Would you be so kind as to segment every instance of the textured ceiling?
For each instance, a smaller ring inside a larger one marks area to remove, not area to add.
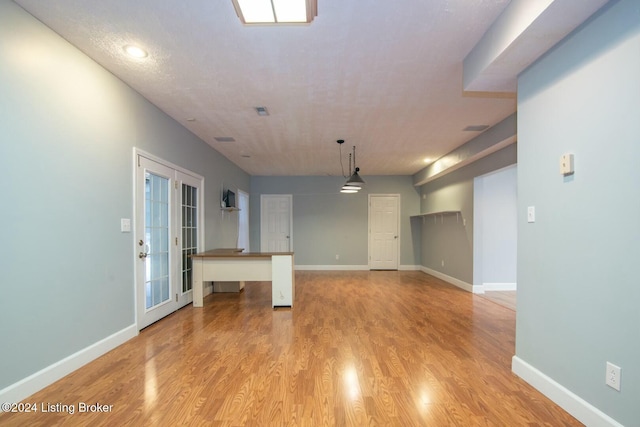
[[[356,1],[318,0],[318,15],[311,25],[244,27],[236,16],[231,0],[193,0],[189,1],[147,0],[55,0],[15,0],[20,5],[251,175],[341,175],[338,139],[347,140],[342,151],[346,167],[351,146],[356,145],[357,162],[362,175],[411,175],[425,167],[424,158],[436,159],[479,134],[462,130],[469,125],[494,125],[516,110],[514,94],[486,96],[462,92],[463,60],[509,2],[505,0]],[[137,43],[150,53],[143,61],[124,57],[123,45]],[[271,115],[262,118],[253,110],[258,106],[266,107]],[[236,142],[217,142],[215,137],[233,137]]]

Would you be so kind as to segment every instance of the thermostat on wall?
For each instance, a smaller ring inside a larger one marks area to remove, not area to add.
[[[560,169],[562,174],[566,176],[574,173],[574,155],[570,153],[565,153],[567,154],[562,155],[560,163]]]

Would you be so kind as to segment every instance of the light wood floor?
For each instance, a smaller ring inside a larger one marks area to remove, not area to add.
[[[517,291],[489,291],[482,294],[478,294],[478,296],[488,299],[498,304],[515,311],[516,309]]]
[[[511,372],[511,358],[514,354],[515,312],[444,283],[421,272],[297,272],[295,309],[271,310],[270,283],[248,283],[244,292],[237,294],[213,294],[206,298],[204,309],[185,308],[142,331],[139,336],[25,400],[26,402],[75,405],[76,413],[0,414],[0,426],[115,425],[316,426],[573,426],[582,425]],[[79,402],[113,405],[110,413],[77,413]]]

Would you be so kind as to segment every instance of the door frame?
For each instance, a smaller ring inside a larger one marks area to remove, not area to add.
[[[289,251],[292,252],[293,250],[293,201],[292,194],[260,194],[260,247],[262,252],[266,251],[264,245],[267,227],[265,227],[266,216],[264,214],[266,201],[270,198],[274,198],[276,197],[281,198],[283,197],[289,199]]]
[[[372,222],[371,215],[371,202],[373,197],[393,197],[396,199],[397,213],[397,239],[396,270],[400,269],[401,240],[401,194],[397,193],[388,194],[384,193],[378,194],[368,194],[368,269],[371,270],[371,266],[372,260],[371,261],[372,245],[372,233],[371,226]]]
[[[139,245],[137,237],[139,233],[137,225],[138,217],[137,206],[138,190],[137,186],[138,158],[142,157],[174,170],[174,175],[171,182],[183,182],[177,179],[177,172],[189,176],[200,182],[198,194],[199,215],[197,219],[198,223],[198,242],[197,247],[199,252],[204,249],[205,226],[205,201],[204,197],[205,191],[204,177],[191,171],[141,149],[133,146],[132,155],[132,229],[131,244],[133,248],[132,254],[134,258],[133,281],[134,315],[137,331],[141,329],[139,320],[138,280],[141,266],[138,260]],[[175,249],[170,257],[170,267],[175,285],[174,291],[178,292],[183,295],[178,295],[178,305],[176,310],[184,306],[179,304],[188,304],[185,299],[180,286],[181,264],[181,222],[179,226],[181,204],[177,197],[169,214],[174,219],[172,232],[176,235],[170,238],[170,245],[177,238],[180,245],[174,245]],[[171,300],[175,301],[177,295],[171,295]],[[193,290],[186,292],[192,294]]]

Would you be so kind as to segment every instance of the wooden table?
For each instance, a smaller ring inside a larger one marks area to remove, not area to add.
[[[208,281],[272,281],[272,307],[292,307],[295,294],[294,261],[294,252],[266,253],[251,253],[235,252],[228,249],[216,249],[201,253],[191,255],[193,272],[193,307],[202,307],[204,283]]]

